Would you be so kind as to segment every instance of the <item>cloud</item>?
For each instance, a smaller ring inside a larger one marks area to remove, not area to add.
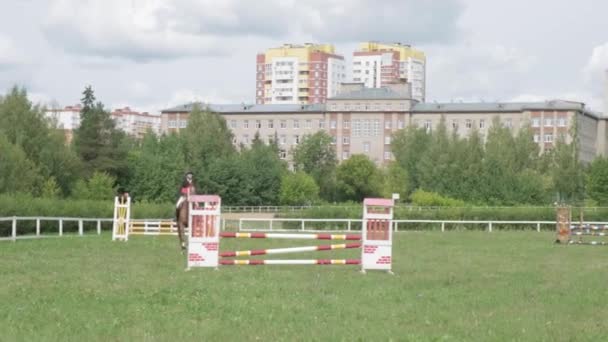
[[[0,35],[0,68],[23,64],[25,62],[24,55],[15,45],[12,39],[1,34]]]
[[[603,80],[608,69],[608,42],[604,43],[604,44],[594,47],[590,57],[589,57],[588,61],[583,70],[585,76],[585,80],[588,82]]]
[[[455,45],[423,48],[427,53],[427,86],[437,93],[448,94],[454,98],[470,98],[474,96],[479,100],[491,101],[500,100],[504,101],[506,97],[521,93],[523,82],[537,63],[537,58],[523,49],[499,44],[487,44],[470,43]],[[430,99],[433,96],[426,96]]]
[[[462,10],[460,3],[455,0],[446,0],[441,2],[406,0],[387,0],[380,2],[365,0],[313,0],[309,1],[279,0],[240,1],[234,0],[111,0],[103,1],[53,0],[49,7],[48,16],[43,26],[45,35],[50,42],[74,54],[114,58],[123,58],[140,62],[194,56],[220,56],[230,53],[236,45],[251,37],[264,38],[297,42],[304,37],[327,43],[355,42],[369,40],[404,41],[418,43],[430,43],[451,41],[457,33],[456,22]]]

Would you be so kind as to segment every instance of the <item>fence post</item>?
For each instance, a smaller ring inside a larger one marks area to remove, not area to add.
[[[491,220],[488,224],[488,231],[491,232],[492,232],[492,224]]]
[[[350,219],[348,220],[347,229],[349,231],[351,231],[351,220]]]
[[[537,232],[540,232],[541,231],[540,224],[541,223],[537,223]]]
[[[302,218],[301,225],[301,230],[304,231],[305,229],[305,222]]]
[[[273,219],[270,219],[270,231],[274,230],[273,229]]]
[[[62,236],[63,234],[63,220],[61,219],[59,219],[59,236]]]
[[[79,225],[78,230],[79,228],[79,235],[82,236],[83,234],[83,220],[79,220],[78,225]]]
[[[226,220],[224,217],[222,220],[222,231],[225,231],[226,229]]]
[[[13,242],[15,242],[17,237],[17,220],[16,216],[13,216],[12,225],[12,238]]]
[[[444,232],[445,232],[445,222],[442,222],[441,225],[441,231]]]
[[[36,236],[39,236],[40,234],[40,219],[36,219]]]
[[[97,234],[100,235],[101,233],[101,221],[99,220],[97,220]]]
[[[239,229],[237,230],[242,231],[242,218],[239,218],[239,222],[238,227]]]
[[[394,221],[393,220],[394,226],[394,232],[398,232],[398,222]]]

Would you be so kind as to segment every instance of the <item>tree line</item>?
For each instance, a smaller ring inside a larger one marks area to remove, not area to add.
[[[176,199],[178,187],[186,171],[193,171],[199,193],[218,193],[227,205],[302,205],[351,201],[358,202],[368,196],[388,196],[397,191],[402,199],[423,205],[541,205],[557,203],[608,205],[608,159],[598,157],[586,166],[579,161],[578,133],[576,123],[571,129],[572,143],[567,144],[563,137],[558,138],[554,148],[541,155],[530,125],[523,126],[515,135],[495,117],[485,137],[475,128],[468,137],[461,137],[448,129],[444,119],[432,131],[410,126],[393,134],[391,147],[396,160],[380,168],[365,155],[354,155],[338,164],[331,136],[323,131],[307,136],[290,151],[293,160],[292,167],[279,158],[278,139],[264,143],[257,134],[250,145],[234,146],[232,133],[221,116],[202,107],[194,106],[187,126],[182,132],[157,136],[150,130],[142,140],[137,140],[118,130],[102,102],[97,101],[92,87],[87,87],[82,94],[81,123],[69,145],[52,119],[44,117],[44,108],[31,102],[25,89],[14,87],[0,98],[0,193],[21,194],[48,198],[111,199],[119,188],[129,191],[134,200],[158,203],[172,202]]]

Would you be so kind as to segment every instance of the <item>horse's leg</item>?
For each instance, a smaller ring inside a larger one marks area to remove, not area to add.
[[[180,244],[181,249],[185,251],[184,234],[184,225],[182,212],[182,208],[183,204],[176,211],[176,220],[178,232],[178,236]]]

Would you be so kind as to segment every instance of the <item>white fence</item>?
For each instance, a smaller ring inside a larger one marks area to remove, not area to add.
[[[267,218],[240,218],[238,228],[241,231],[301,231],[312,232],[327,231],[340,232],[358,230],[361,228],[353,228],[353,226],[360,227],[362,223],[362,219],[321,219]],[[488,232],[492,232],[495,226],[506,225],[530,227],[540,232],[543,225],[554,226],[550,229],[555,229],[556,221],[511,221],[489,220],[393,220],[393,230],[396,232],[408,230],[412,230],[404,227],[416,224],[433,224],[440,228],[442,232],[446,232],[446,225],[482,225]],[[315,223],[333,223],[337,226],[342,225],[342,229],[324,229],[314,228]],[[584,224],[589,224],[606,225],[608,222],[585,221]],[[283,228],[283,223],[290,223],[291,227],[297,225],[299,228]]]
[[[278,231],[327,232],[344,232],[360,230],[362,219],[314,219],[292,218],[242,218],[238,220],[222,220],[221,224],[222,230],[257,231]],[[15,240],[23,238],[35,238],[50,235],[41,233],[41,222],[51,222],[56,221],[57,236],[64,236],[64,222],[78,222],[78,235],[81,236],[85,234],[84,224],[91,221],[96,223],[95,234],[101,234],[102,228],[102,223],[109,223],[110,229],[113,220],[109,218],[84,218],[62,217],[0,217],[0,222],[11,222],[11,231],[10,236],[0,237],[0,241],[5,240]],[[501,225],[521,226],[530,228],[540,232],[542,226],[551,226],[551,230],[555,229],[556,221],[510,221],[488,220],[393,220],[393,228],[395,232],[415,230],[419,227],[407,228],[417,224],[434,225],[443,232],[447,231],[446,225],[457,225],[482,226],[484,230],[491,232]],[[35,234],[18,235],[18,225],[19,221],[35,221]],[[138,219],[133,221],[154,223],[171,219]],[[319,223],[328,224],[338,228],[337,229],[315,228]],[[608,225],[608,222],[585,221],[584,224]],[[289,228],[284,227],[285,223],[290,224]]]

